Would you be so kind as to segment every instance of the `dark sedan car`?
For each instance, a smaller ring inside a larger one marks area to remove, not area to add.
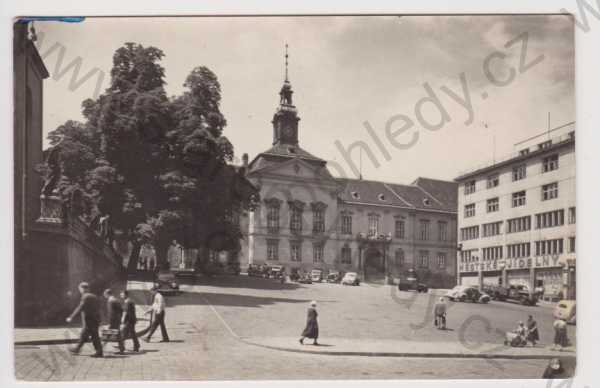
[[[157,287],[159,292],[164,295],[176,295],[181,292],[175,274],[169,270],[161,270],[157,275],[155,282],[155,287]]]

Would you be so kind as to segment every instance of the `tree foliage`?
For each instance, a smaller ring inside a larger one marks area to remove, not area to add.
[[[170,99],[166,97],[164,75],[160,60],[165,56],[160,49],[127,43],[114,53],[110,87],[95,100],[85,100],[82,105],[85,123],[69,121],[49,134],[51,144],[60,147],[64,175],[63,194],[76,187],[82,189],[89,203],[90,213],[110,214],[115,227],[134,244],[134,253],[142,243],[153,243],[160,263],[166,263],[166,250],[173,239],[184,242],[187,247],[216,247],[233,250],[238,249],[241,236],[237,220],[239,213],[252,206],[256,195],[254,188],[244,179],[243,172],[230,165],[234,155],[233,146],[223,134],[227,122],[220,110],[221,88],[216,75],[209,69],[201,66],[193,69],[186,79],[183,93]]]

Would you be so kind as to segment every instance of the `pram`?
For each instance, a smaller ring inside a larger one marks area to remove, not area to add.
[[[513,347],[522,347],[526,346],[527,342],[526,337],[514,332],[506,332],[505,337],[504,345],[510,346]]]

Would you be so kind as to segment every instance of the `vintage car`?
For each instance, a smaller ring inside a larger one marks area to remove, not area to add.
[[[453,301],[481,303],[487,303],[491,300],[490,296],[485,293],[481,292],[478,288],[471,286],[459,285],[448,291],[445,295],[449,300]]]
[[[342,279],[341,282],[342,285],[351,285],[356,286],[360,285],[360,280],[357,273],[355,272],[347,272]]]
[[[311,272],[310,277],[313,283],[314,282],[322,282],[323,278],[323,271],[320,269],[313,269]]]
[[[342,277],[341,273],[338,271],[330,271],[327,276],[326,278],[326,282],[331,283],[337,283],[341,281]]]
[[[403,291],[413,290],[418,292],[422,292],[426,293],[428,291],[428,287],[425,283],[420,283],[414,271],[410,269],[405,276],[400,277],[398,284],[398,290]]]
[[[563,320],[569,324],[576,324],[576,300],[561,300],[556,304],[553,314],[554,318]]]
[[[161,294],[166,295],[176,295],[181,292],[175,275],[172,271],[168,270],[160,270],[157,275],[154,285]]]
[[[270,267],[269,274],[268,276],[271,278],[279,279],[284,276],[285,276],[285,267],[280,265],[275,265]]]
[[[510,285],[507,287],[486,285],[482,290],[495,300],[504,301],[510,300],[518,302],[523,305],[536,305],[538,300],[537,292],[530,292],[528,285]]]
[[[298,283],[305,284],[312,284],[313,282],[311,278],[310,274],[303,274],[302,276],[301,274],[298,280]]]

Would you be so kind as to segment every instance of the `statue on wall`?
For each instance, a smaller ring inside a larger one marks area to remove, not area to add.
[[[59,142],[49,151],[45,164],[48,170],[44,179],[44,184],[42,189],[41,194],[46,197],[56,195],[58,191],[57,186],[62,174],[62,170],[60,162],[60,149],[58,148]]]

